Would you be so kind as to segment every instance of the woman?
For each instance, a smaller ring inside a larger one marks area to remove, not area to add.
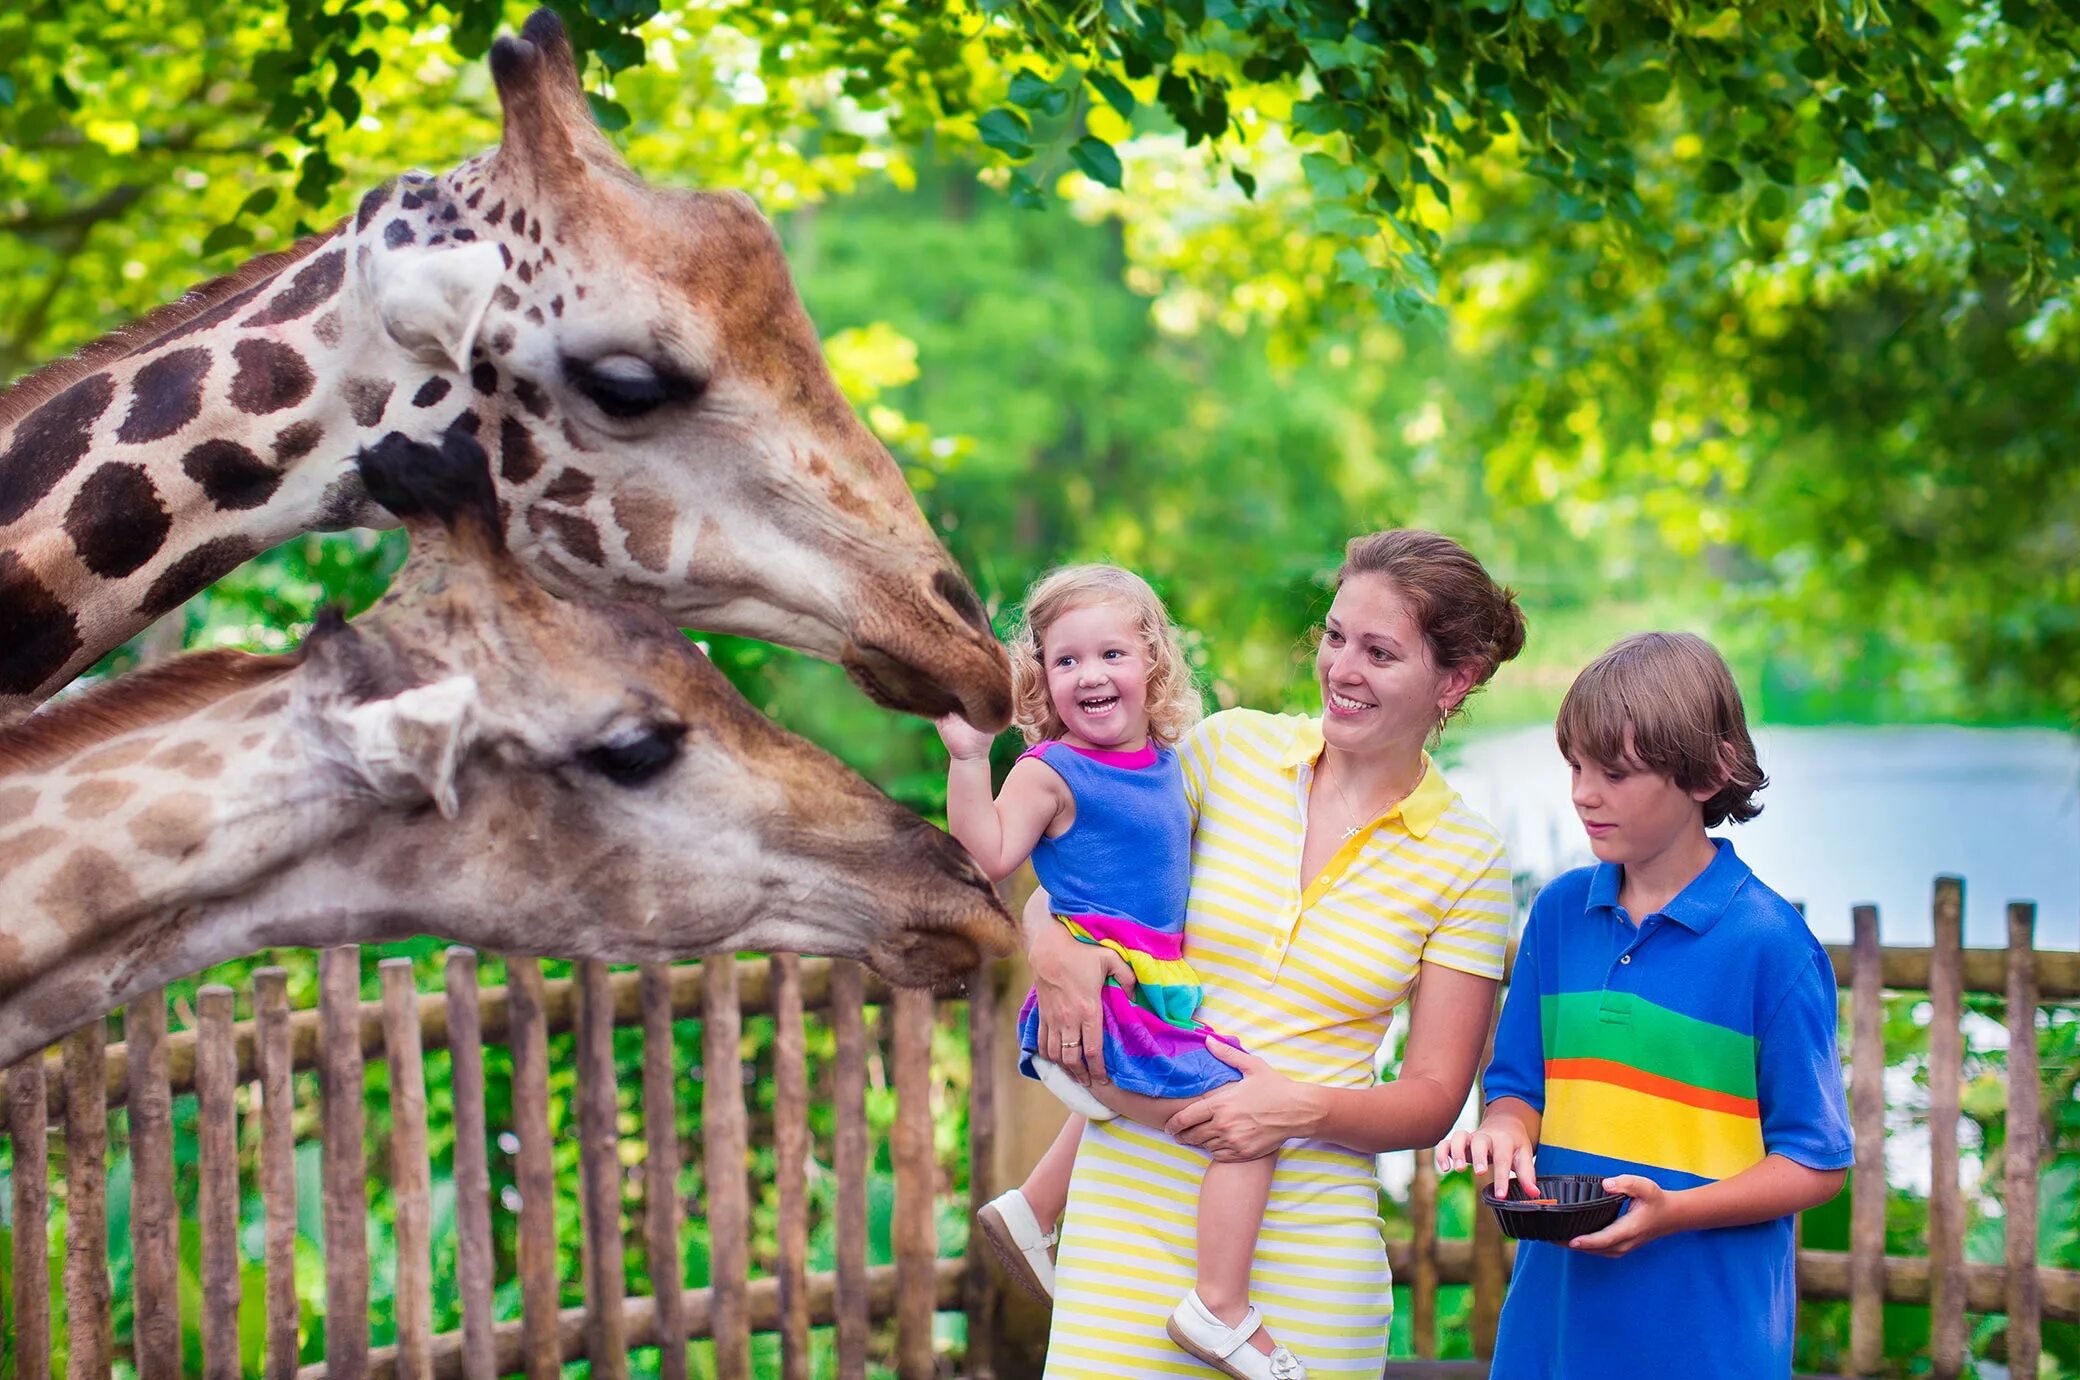
[[[1185,955],[1205,980],[1204,1022],[1239,1038],[1247,1054],[1226,1054],[1245,1077],[1190,1104],[1160,1134],[1124,1119],[1091,1125],[1078,1144],[1059,1252],[1048,1376],[1206,1375],[1164,1335],[1167,1312],[1193,1281],[1193,1199],[1207,1155],[1228,1161],[1281,1153],[1250,1288],[1269,1329],[1305,1358],[1311,1378],[1380,1375],[1392,1305],[1372,1156],[1436,1143],[1465,1104],[1492,1015],[1512,904],[1500,839],[1443,781],[1423,745],[1524,641],[1522,612],[1467,551],[1436,533],[1395,529],[1350,542],[1318,645],[1321,719],[1232,710],[1208,718],[1180,747],[1195,821]],[[1110,951],[1081,943],[1047,917],[1044,893],[1027,911],[1041,1015],[1040,1050],[1082,1080],[1103,1081],[1100,990],[1125,968]],[[1399,1079],[1378,1085],[1373,1064],[1393,1010],[1421,982]],[[1062,1205],[1034,1205],[1050,1219]]]

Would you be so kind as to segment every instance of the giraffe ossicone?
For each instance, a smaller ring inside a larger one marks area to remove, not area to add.
[[[21,716],[116,646],[250,556],[306,531],[395,524],[365,490],[351,460],[389,433],[436,448],[448,434],[474,435],[490,453],[511,552],[549,589],[646,602],[684,626],[765,638],[837,661],[879,703],[931,716],[954,710],[989,728],[1009,720],[1009,673],[978,599],[922,516],[894,460],[837,392],[771,226],[742,193],[652,188],[628,169],[592,121],[562,24],[544,9],[489,54],[505,122],[501,145],[440,177],[409,172],[371,191],[338,227],[199,289],[0,394],[0,723]]]
[[[151,987],[261,947],[368,942],[426,931],[500,952],[638,961],[751,948],[813,952],[863,959],[897,983],[948,986],[1015,937],[993,889],[959,845],[751,707],[665,617],[642,605],[546,594],[506,550],[483,450],[466,436],[436,448],[396,437],[364,458],[370,490],[398,508],[412,531],[412,551],[389,596],[351,626],[328,616],[295,653],[270,658],[223,651],[192,653],[95,688],[0,733],[0,1060],[1,1067]]]

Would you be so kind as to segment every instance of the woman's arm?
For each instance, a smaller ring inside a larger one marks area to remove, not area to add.
[[[1243,1079],[1198,1099],[1174,1116],[1165,1129],[1178,1140],[1206,1148],[1219,1160],[1253,1159],[1275,1151],[1286,1139],[1322,1139],[1366,1154],[1433,1145],[1447,1133],[1465,1104],[1495,1008],[1496,981],[1425,961],[1421,968],[1407,1049],[1398,1079],[1369,1088],[1329,1088],[1285,1078],[1258,1060],[1209,1041],[1210,1050],[1245,1071]]]
[[[1043,889],[1036,889],[1024,909],[1024,922],[1040,1020],[1036,1053],[1058,1064],[1079,1084],[1108,1083],[1103,1054],[1102,994],[1109,977],[1130,990],[1136,980],[1131,969],[1112,949],[1079,941],[1053,918],[1050,895]]]

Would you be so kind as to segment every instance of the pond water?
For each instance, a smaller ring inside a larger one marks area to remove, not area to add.
[[[1930,942],[1933,880],[1944,872],[1965,878],[1967,946],[2004,946],[2007,902],[2026,899],[2038,904],[2037,947],[2080,949],[2080,738],[2047,729],[1979,729],[1939,726],[1761,727],[1756,732],[1757,752],[1771,783],[1760,795],[1765,811],[1751,823],[1722,829],[1759,875],[1785,897],[1805,903],[1809,924],[1824,942],[1849,940],[1852,904],[1877,903],[1883,937],[1889,945]],[[1494,733],[1446,746],[1445,763],[1451,783],[1505,835],[1512,869],[1539,882],[1593,859],[1569,801],[1568,774],[1549,727]]]

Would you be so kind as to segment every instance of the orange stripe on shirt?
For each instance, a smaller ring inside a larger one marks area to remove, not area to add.
[[[1613,1061],[1594,1058],[1562,1058],[1546,1060],[1546,1080],[1567,1079],[1605,1083],[1706,1110],[1759,1119],[1758,1101],[1697,1087]]]

